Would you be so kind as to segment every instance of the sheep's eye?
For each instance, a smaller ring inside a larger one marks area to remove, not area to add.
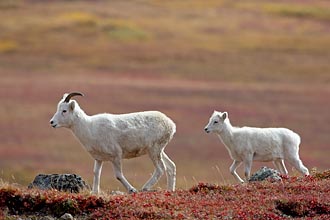
[[[218,122],[219,121],[214,121],[214,124],[217,124]]]
[[[68,110],[63,110],[62,113],[66,113],[67,111]]]

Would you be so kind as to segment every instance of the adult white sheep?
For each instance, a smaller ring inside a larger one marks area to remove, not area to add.
[[[215,111],[210,118],[208,123],[204,130],[208,133],[212,132],[217,134],[227,149],[231,157],[234,161],[230,168],[231,174],[240,182],[244,182],[239,176],[236,171],[237,168],[243,161],[246,180],[248,181],[250,177],[250,173],[253,160],[258,161],[272,161],[277,169],[284,174],[289,174],[283,161],[286,160],[299,171],[303,174],[309,175],[309,171],[303,164],[298,155],[300,140],[299,135],[286,128],[266,128],[244,127],[233,127],[229,120],[227,112],[219,112]]]
[[[85,148],[95,160],[94,167],[94,175],[92,193],[98,194],[100,189],[100,178],[103,162],[108,161],[112,162],[116,178],[120,181],[129,192],[138,192],[125,178],[122,171],[122,159],[134,158],[143,155],[148,154],[152,161],[155,167],[155,171],[151,177],[142,188],[143,191],[150,190],[158,181],[165,171],[167,176],[167,186],[168,190],[174,191],[176,178],[176,166],[169,158],[164,151],[165,146],[170,142],[176,130],[175,123],[163,113],[156,111],[150,111],[125,114],[100,114],[89,116],[83,111],[75,100],[69,100],[74,96],[83,96],[83,94],[78,92],[74,92],[69,94],[64,94],[63,98],[59,101],[56,112],[50,121],[51,126],[54,128],[65,127],[71,130]]]

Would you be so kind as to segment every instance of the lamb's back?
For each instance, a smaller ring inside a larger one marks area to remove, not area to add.
[[[269,160],[273,158],[283,158],[283,155],[286,150],[284,149],[288,146],[287,143],[291,143],[299,136],[292,131],[288,129],[284,128],[267,128],[245,127],[240,128],[236,128],[235,132],[236,140],[236,145],[240,147],[242,151],[248,151],[254,153],[257,157],[259,156],[265,160]]]

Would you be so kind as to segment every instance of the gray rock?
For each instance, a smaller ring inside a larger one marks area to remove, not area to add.
[[[250,177],[249,181],[251,182],[254,181],[262,181],[267,179],[273,181],[279,181],[283,179],[280,177],[280,173],[276,170],[267,167],[263,167],[260,169]]]
[[[74,174],[40,174],[35,177],[35,178],[33,182],[29,184],[28,188],[37,188],[45,190],[50,189],[55,189],[61,191],[72,192],[76,193],[80,192],[85,189],[86,189],[90,190],[90,186],[81,178],[81,176]]]
[[[72,215],[70,213],[66,213],[60,217],[60,220],[73,220],[74,219]]]

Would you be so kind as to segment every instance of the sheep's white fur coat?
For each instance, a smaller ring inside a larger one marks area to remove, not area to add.
[[[69,128],[85,148],[95,160],[94,169],[93,193],[99,193],[100,178],[103,161],[111,161],[113,165],[116,177],[125,187],[130,192],[136,192],[136,189],[127,181],[122,172],[122,165],[121,160],[124,158],[131,158],[143,155],[148,154],[152,161],[155,167],[155,172],[149,180],[143,187],[142,190],[148,190],[156,183],[165,171],[167,175],[168,190],[175,190],[175,181],[176,169],[175,165],[164,152],[165,147],[173,137],[176,130],[175,123],[163,113],[156,111],[149,111],[125,114],[110,114],[106,113],[89,116],[81,109],[76,101],[72,100],[67,103],[63,101],[67,95],[66,93],[59,103],[56,112],[50,122],[53,128],[64,127]]]
[[[244,127],[233,127],[229,120],[227,111],[223,113],[215,111],[212,115],[207,126],[204,128],[207,133],[212,132],[216,133],[229,152],[230,156],[234,161],[230,169],[231,172],[238,181],[243,182],[236,172],[237,167],[243,162],[245,166],[245,176],[248,181],[250,176],[250,172],[253,160],[266,162],[269,161],[273,161],[276,168],[282,173],[287,174],[287,170],[284,164],[284,160],[286,160],[302,173],[308,175],[309,173],[307,168],[302,163],[299,157],[299,149],[300,139],[299,135],[286,128],[266,128]]]

